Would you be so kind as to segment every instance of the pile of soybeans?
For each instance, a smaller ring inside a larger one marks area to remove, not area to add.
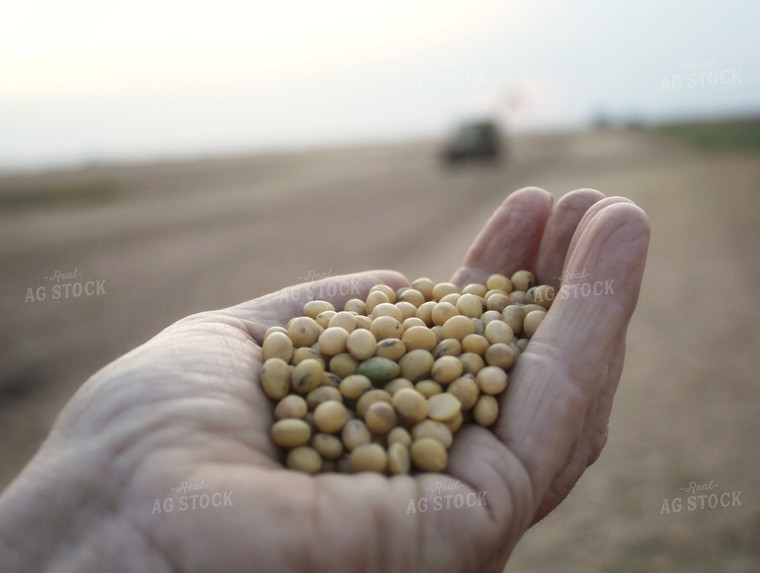
[[[509,277],[497,273],[489,277],[486,284],[469,284],[462,288],[450,283],[435,283],[424,277],[397,291],[383,284],[373,286],[365,300],[349,299],[340,312],[328,301],[316,300],[304,304],[304,315],[291,319],[286,327],[274,326],[265,333],[261,384],[266,395],[275,402],[270,438],[285,451],[285,466],[308,473],[377,471],[388,475],[418,472],[442,472],[447,468],[448,450],[462,424],[475,423],[489,428],[499,415],[498,397],[508,388],[508,373],[543,319],[554,298],[554,289],[547,285],[534,286],[534,276],[523,269]]]

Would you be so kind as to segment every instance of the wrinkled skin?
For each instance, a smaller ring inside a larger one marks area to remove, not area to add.
[[[330,299],[338,308],[349,298],[364,296],[379,281],[396,288],[409,284],[406,278],[392,271],[365,272],[292,287],[231,308],[186,317],[91,377],[70,400],[40,451],[0,499],[0,568],[4,571],[411,571],[501,571],[522,534],[559,504],[604,446],[612,402],[623,364],[626,330],[637,300],[649,238],[649,224],[644,212],[628,200],[585,189],[567,194],[553,206],[550,194],[532,187],[511,194],[487,222],[451,280],[456,283],[484,282],[491,273],[533,268],[538,281],[559,286],[559,276],[585,275],[581,282],[606,281],[613,293],[558,298],[513,371],[498,420],[492,430],[472,426],[461,429],[450,452],[448,475],[399,476],[323,474],[315,477],[285,470],[267,432],[272,422],[272,403],[260,389],[261,343],[267,327],[286,324],[315,293],[344,292]],[[226,506],[180,511],[175,488],[183,481],[205,484],[203,493],[230,492]],[[442,494],[479,494],[484,503],[434,512],[432,487],[454,487]],[[410,512],[409,501],[426,497],[429,503],[426,512]],[[173,496],[173,511],[156,512],[154,501]]]

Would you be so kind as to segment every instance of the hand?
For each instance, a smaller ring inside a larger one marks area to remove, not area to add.
[[[636,304],[650,233],[645,213],[629,201],[585,189],[567,194],[553,208],[550,194],[538,189],[523,189],[509,196],[483,228],[452,280],[457,283],[484,282],[491,273],[533,268],[539,281],[559,286],[561,276],[604,285],[606,289],[563,290],[513,370],[499,420],[491,430],[473,426],[461,429],[450,452],[448,474],[385,477],[377,474],[322,474],[315,477],[282,469],[279,451],[271,444],[272,403],[260,389],[261,344],[265,330],[300,313],[304,301],[325,297],[339,306],[381,281],[397,288],[408,284],[406,277],[390,271],[365,272],[299,285],[231,308],[186,317],[91,377],[68,403],[38,454],[0,498],[0,561],[2,570],[129,571],[501,571],[512,549],[527,528],[555,508],[603,448],[613,396],[622,370],[627,325]],[[430,489],[442,485],[479,503],[435,510]],[[178,487],[183,481],[205,487],[185,494],[207,494],[216,506],[180,508]],[[428,498],[427,512],[409,511],[411,499],[416,509],[421,498]]]

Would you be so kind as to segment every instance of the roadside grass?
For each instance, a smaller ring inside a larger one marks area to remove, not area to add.
[[[760,117],[748,117],[739,119],[720,121],[689,122],[665,124],[653,127],[653,131],[668,138],[681,140],[693,146],[709,152],[748,151],[760,151]]]
[[[7,211],[18,211],[48,206],[80,205],[111,201],[117,199],[122,190],[118,182],[106,179],[96,179],[87,181],[52,181],[33,183],[3,185],[0,180],[0,210]]]

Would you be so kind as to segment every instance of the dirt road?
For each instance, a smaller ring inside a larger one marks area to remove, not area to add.
[[[760,278],[760,161],[748,153],[705,154],[634,131],[523,137],[515,140],[510,160],[499,168],[474,165],[447,171],[438,164],[432,144],[420,143],[121,167],[93,166],[75,173],[0,179],[0,195],[21,189],[51,195],[57,187],[110,190],[88,202],[24,204],[0,212],[0,259],[3,320],[0,329],[0,487],[4,487],[32,455],[65,401],[90,374],[180,317],[197,311],[228,306],[315,276],[384,267],[441,281],[448,278],[482,223],[510,190],[536,184],[559,196],[573,188],[588,187],[632,198],[648,212],[654,225],[649,262],[638,310],[630,329],[628,357],[613,416],[608,447],[564,505],[526,536],[506,571],[760,571],[760,430],[757,420],[760,312],[751,295]],[[712,485],[700,493],[729,493],[734,505],[689,509],[690,483]],[[676,513],[672,501],[682,497],[683,507]]]

